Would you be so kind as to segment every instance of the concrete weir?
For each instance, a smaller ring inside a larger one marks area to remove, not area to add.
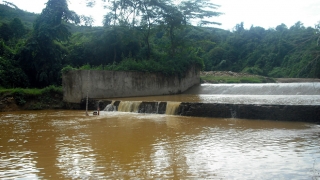
[[[244,119],[259,119],[270,120],[293,121],[299,121],[316,123],[320,123],[320,83],[284,83],[280,84],[275,83],[271,84],[203,84],[194,87],[179,96],[180,102],[170,100],[170,96],[163,97],[153,96],[146,101],[142,101],[139,97],[135,99],[134,98],[114,101],[110,100],[100,100],[90,99],[90,109],[95,110],[99,104],[100,109],[105,109],[106,105],[112,106],[112,111],[116,110],[118,111],[142,113],[163,114],[203,117],[231,118]],[[85,106],[85,99],[83,99],[81,105],[83,110]],[[175,95],[171,98],[173,99],[179,95]]]
[[[108,111],[116,111],[140,113],[158,114],[179,115],[183,116],[204,117],[226,118],[247,119],[279,120],[282,121],[300,121],[305,122],[320,123],[320,105],[281,105],[259,104],[219,104],[215,103],[175,102],[140,102],[101,100],[89,99],[89,110],[97,110],[98,105],[101,110]],[[86,101],[84,98],[81,102],[81,109],[85,109]],[[112,109],[105,108],[112,105]],[[121,107],[120,103],[125,104]],[[124,105],[127,108],[123,108]]]
[[[89,96],[89,110],[97,110],[99,105],[100,110],[160,114],[170,114],[187,116],[210,117],[228,118],[251,119],[259,119],[312,122],[320,123],[320,82],[308,83],[278,83],[256,84],[200,84],[199,70],[195,67],[191,67],[184,77],[173,76],[169,77],[160,73],[126,72],[87,70],[71,71],[63,74],[63,81],[64,101],[68,104],[70,109],[86,109],[86,97]],[[148,96],[149,98],[138,99],[142,96]],[[135,99],[129,99],[133,97],[138,97]]]
[[[279,105],[257,104],[222,104],[200,103],[181,103],[180,110],[180,115],[187,116],[210,117],[232,118],[245,119],[254,119],[273,120],[294,121],[311,122],[316,123],[320,123],[320,105]]]

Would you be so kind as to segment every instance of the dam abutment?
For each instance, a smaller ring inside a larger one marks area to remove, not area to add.
[[[63,74],[62,76],[63,96],[63,100],[68,103],[80,103],[81,99],[85,98],[87,95],[91,98],[96,99],[101,98],[99,99],[122,97],[152,96],[159,95],[179,94],[200,83],[200,71],[196,66],[191,66],[190,68],[183,77],[176,75],[171,75],[169,76],[162,73],[137,72],[133,71],[116,71],[94,70],[72,70]]]

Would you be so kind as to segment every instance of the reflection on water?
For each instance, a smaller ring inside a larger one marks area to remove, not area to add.
[[[306,123],[227,119],[202,118],[116,112],[104,112],[99,116],[85,117],[83,111],[30,111],[24,112],[0,113],[0,179],[122,179],[313,179],[320,179],[320,126]]]

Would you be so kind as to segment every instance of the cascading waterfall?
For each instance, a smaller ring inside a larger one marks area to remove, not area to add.
[[[159,108],[160,102],[157,102],[156,107],[156,114],[160,113],[159,112]]]
[[[196,86],[188,90],[183,94],[195,94],[218,95],[320,95],[320,83],[316,82],[312,83],[279,83],[257,84],[201,84],[200,86]]]
[[[169,115],[176,115],[178,113],[178,109],[181,103],[182,102],[167,102],[166,110],[166,114]]]
[[[202,84],[191,89],[184,94],[173,96],[155,96],[147,98],[139,97],[127,98],[123,101],[119,99],[113,101],[110,105],[111,100],[104,101],[106,105],[105,111],[116,111],[142,113],[155,114],[180,115],[185,116],[210,117],[245,119],[261,119],[299,121],[303,120],[307,122],[320,122],[320,83],[301,83],[281,84],[274,83],[272,84]]]
[[[105,111],[117,111],[117,107],[115,105],[114,107],[114,102],[116,101],[112,101],[112,103],[107,105],[104,110]]]
[[[203,84],[194,87],[190,89],[186,92],[183,93],[186,95],[194,95],[198,98],[199,102],[209,103],[230,104],[261,104],[284,105],[320,105],[320,82],[314,82],[312,83],[280,83],[258,84]]]
[[[143,101],[121,101],[118,108],[118,111],[125,112],[136,112],[136,114],[139,110],[139,107],[142,102]]]

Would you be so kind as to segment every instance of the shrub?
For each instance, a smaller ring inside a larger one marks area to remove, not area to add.
[[[26,95],[25,92],[21,89],[19,89],[13,93],[13,96],[17,104],[21,106],[25,104],[26,102],[25,97],[26,99]]]
[[[73,66],[68,65],[64,67],[64,69],[63,67],[61,71],[63,75],[64,74],[65,74],[71,70],[76,70],[76,68],[71,67]]]
[[[46,87],[41,90],[41,93],[44,94],[57,93],[61,94],[62,92],[62,88],[61,87],[57,87],[53,85]]]
[[[90,65],[88,64],[82,66],[78,69],[83,70],[91,70],[92,69]]]
[[[263,70],[262,70],[259,68],[255,66],[253,67],[246,67],[242,72],[246,73],[259,75],[263,75]]]

